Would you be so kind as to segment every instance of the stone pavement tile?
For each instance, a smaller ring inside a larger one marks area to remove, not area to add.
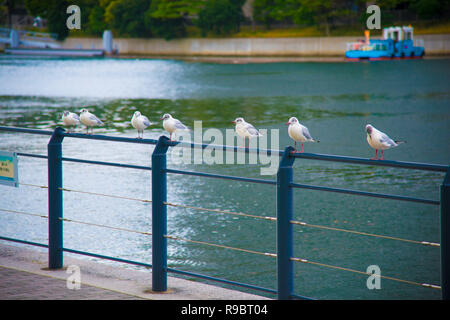
[[[72,290],[67,288],[66,281],[61,279],[57,279],[45,276],[30,273],[13,269],[5,268],[0,266],[0,299],[3,300],[133,300],[141,298],[130,295],[82,284],[79,290]]]

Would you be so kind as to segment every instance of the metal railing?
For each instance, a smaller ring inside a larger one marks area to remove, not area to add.
[[[1,236],[0,239],[48,248],[48,268],[53,269],[63,268],[63,252],[79,254],[152,268],[152,290],[156,292],[167,292],[167,276],[169,272],[233,285],[277,295],[278,299],[310,299],[294,293],[294,263],[303,263],[360,274],[369,275],[366,272],[322,263],[302,258],[294,257],[293,247],[293,226],[309,227],[419,244],[440,248],[441,258],[441,285],[423,283],[382,275],[378,277],[399,282],[440,290],[443,299],[450,300],[450,174],[450,166],[446,165],[381,160],[377,161],[361,158],[309,153],[293,153],[294,149],[288,146],[285,150],[267,150],[170,141],[166,136],[161,136],[159,140],[69,133],[58,127],[53,131],[0,126],[0,131],[16,132],[51,136],[47,148],[47,155],[24,153],[16,153],[20,156],[48,159],[48,186],[24,184],[30,186],[48,189],[48,215],[10,210],[0,208],[0,211],[35,216],[48,219],[48,244],[44,244]],[[421,241],[312,224],[294,220],[293,211],[293,193],[295,189],[305,189],[426,204],[440,207],[441,243]],[[307,159],[314,160],[430,171],[447,173],[440,189],[440,201],[406,196],[370,192],[295,183],[293,179],[293,165],[296,159]],[[227,214],[250,217],[275,222],[277,233],[276,253],[262,252],[183,238],[167,234],[167,207],[179,207],[212,213]],[[198,207],[167,202],[167,174],[178,174],[239,181],[276,186],[277,209],[275,217],[259,216],[246,213]],[[182,241],[275,258],[277,262],[277,290],[176,269],[167,266],[167,239],[177,241]],[[224,151],[252,153],[264,152],[281,157],[276,180],[270,180],[173,169],[167,168],[167,150],[176,146],[187,148],[213,148]],[[63,192],[76,192],[152,203],[152,233],[68,219],[63,217]],[[62,182],[62,165],[63,161],[152,171],[152,199],[139,199],[64,188]],[[152,260],[151,264],[67,248],[63,247],[63,222],[72,222],[138,233],[152,237]],[[119,163],[68,158],[62,156],[62,144],[65,137],[72,138],[155,145],[152,157],[152,167]]]

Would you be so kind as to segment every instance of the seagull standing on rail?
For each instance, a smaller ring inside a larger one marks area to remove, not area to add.
[[[78,115],[75,113],[70,112],[68,111],[64,111],[62,118],[64,124],[69,127],[68,131],[66,132],[70,132],[70,128],[71,126],[73,131],[74,130],[76,125],[80,123],[80,119]]]
[[[174,118],[169,114],[165,114],[159,119],[164,121],[163,122],[163,127],[170,135],[170,141],[174,141],[172,139],[172,134],[174,134],[175,135],[177,131],[187,131],[191,130],[180,121]]]
[[[389,148],[395,147],[402,143],[406,143],[406,141],[397,141],[393,140],[386,134],[380,131],[368,123],[365,128],[366,128],[367,137],[367,141],[370,146],[376,150],[375,157],[370,160],[377,160],[377,155],[378,150],[381,150],[381,156],[378,160],[383,160],[383,154],[384,150],[391,149]]]
[[[262,136],[262,135],[252,124],[245,122],[245,121],[242,117],[238,117],[233,121],[231,122],[235,124],[235,129],[238,135],[243,138],[244,146],[245,148],[246,146],[246,138],[250,139],[250,138]]]
[[[297,151],[297,142],[301,142],[302,144],[302,148],[301,153],[305,152],[304,151],[304,143],[307,142],[321,142],[318,140],[313,139],[309,132],[308,128],[299,123],[298,119],[295,117],[291,117],[287,123],[285,124],[289,126],[288,129],[288,133],[291,139],[293,139],[295,143],[295,149],[294,153],[298,152]]]
[[[135,111],[132,118],[131,123],[134,128],[137,129],[138,136],[137,137],[138,139],[142,139],[144,130],[145,129],[151,125],[151,123],[147,117],[143,115],[138,111]]]
[[[82,109],[81,111],[80,118],[81,123],[85,125],[86,127],[86,133],[89,134],[89,128],[91,128],[91,135],[93,132],[93,127],[96,126],[100,126],[105,124],[93,114],[91,113],[86,109]]]

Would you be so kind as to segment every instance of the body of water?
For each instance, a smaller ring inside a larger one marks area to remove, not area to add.
[[[366,63],[295,63],[233,64],[195,63],[172,60],[135,59],[65,59],[0,56],[0,125],[47,129],[60,125],[63,110],[77,111],[86,107],[105,122],[105,127],[95,129],[95,133],[133,137],[137,134],[129,122],[136,109],[156,123],[145,131],[145,138],[157,138],[164,133],[159,117],[168,112],[192,128],[194,120],[203,120],[203,129],[216,128],[223,132],[233,128],[231,121],[240,115],[260,129],[280,129],[280,149],[292,144],[285,124],[291,116],[296,116],[321,143],[304,145],[307,152],[373,158],[374,152],[366,142],[365,125],[369,123],[393,137],[408,142],[384,153],[386,159],[445,164],[450,163],[450,60],[389,61]],[[305,226],[295,226],[295,256],[316,262],[363,271],[370,265],[379,265],[382,275],[421,283],[440,284],[440,248]],[[295,190],[295,219],[309,224],[372,233],[420,241],[439,242],[439,207],[427,205],[305,190]],[[296,159],[294,182],[413,196],[437,200],[444,174],[420,171],[344,164]],[[246,217],[168,207],[168,233],[180,237],[262,252],[276,252],[276,222]],[[193,206],[234,211],[263,216],[275,216],[276,198],[274,186],[188,176],[168,175],[168,201]],[[191,243],[169,240],[169,267],[276,289],[276,262],[274,258]],[[316,265],[295,263],[295,293],[321,299],[439,299],[441,291],[385,279],[381,279],[381,290],[369,290],[366,285],[367,276]],[[64,216],[70,219],[151,232],[151,203],[64,192]],[[64,188],[144,199],[151,199],[151,172],[64,162]],[[144,235],[66,222],[64,226],[64,247],[151,263],[151,238]],[[63,145],[63,156],[151,166],[152,146],[66,138]],[[47,190],[23,185],[13,188],[0,185],[0,208],[43,214],[47,213]],[[47,219],[0,212],[0,235],[47,243]],[[0,132],[0,150],[46,154],[47,136],[41,136]],[[277,177],[260,175],[260,164],[220,165],[168,163],[168,167],[231,175],[273,179]],[[47,165],[45,160],[20,157],[19,180],[24,184],[47,185]]]

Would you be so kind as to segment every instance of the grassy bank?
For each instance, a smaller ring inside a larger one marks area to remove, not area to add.
[[[251,26],[246,26],[241,28],[240,32],[230,36],[233,37],[243,38],[248,37],[268,38],[291,37],[325,37],[326,35],[325,31],[315,26],[284,28],[275,28],[267,30],[259,26],[253,29]],[[414,32],[416,35],[429,34],[450,34],[450,22],[436,23],[423,23],[425,22],[415,23],[394,23],[393,26],[412,25],[414,28]],[[333,28],[330,31],[329,36],[362,36],[364,31],[360,24],[355,26],[344,26]],[[382,34],[382,30],[371,30],[371,34],[375,36]],[[387,27],[388,25],[383,26]]]
[[[209,34],[204,38],[268,38],[301,37],[326,37],[325,30],[314,26],[277,28],[266,29],[262,26],[241,26],[239,33],[221,35]],[[412,23],[394,23],[389,25],[394,25],[398,26],[411,24],[414,28],[415,35],[432,34],[450,34],[450,22],[440,22],[436,23],[426,22],[414,22]],[[354,26],[344,26],[331,28],[329,36],[352,36],[359,37],[363,36],[364,28],[359,24]],[[186,26],[187,38],[201,38],[203,37],[199,28],[195,26]],[[101,35],[95,35],[88,33],[82,30],[73,30],[69,33],[71,37],[101,37]],[[382,35],[382,30],[371,30],[371,35],[378,36]]]

